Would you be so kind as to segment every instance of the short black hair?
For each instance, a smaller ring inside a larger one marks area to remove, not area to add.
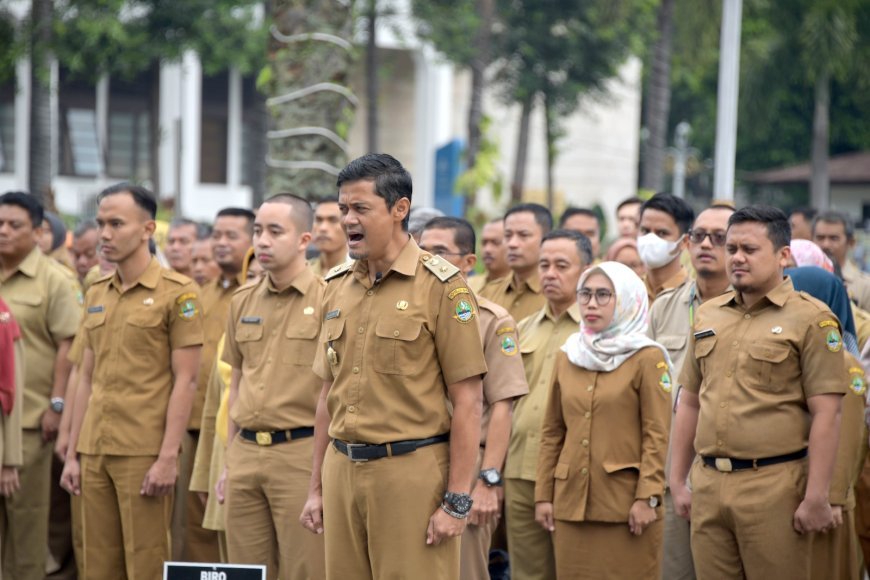
[[[23,209],[27,212],[33,228],[39,227],[43,224],[44,218],[44,207],[36,197],[22,191],[11,191],[3,194],[0,198],[0,206],[7,205],[17,206]]]
[[[297,234],[311,232],[313,225],[313,211],[310,202],[299,196],[289,193],[279,193],[265,199],[262,205],[269,203],[278,203],[287,205],[292,208],[291,215],[291,219],[297,229]]]
[[[617,213],[624,207],[628,205],[635,205],[633,204],[641,205],[645,202],[642,198],[635,196],[625,199],[618,204],[616,210]]]
[[[98,196],[97,199],[98,204],[107,197],[118,194],[129,193],[137,206],[144,210],[152,220],[156,219],[157,211],[157,202],[152,192],[143,186],[133,184],[129,182],[121,182],[105,188]]]
[[[210,224],[202,223],[198,223],[197,226],[197,236],[196,234],[197,241],[209,240],[211,237],[213,228]]]
[[[592,264],[593,260],[593,252],[591,243],[588,237],[581,233],[574,230],[558,229],[547,233],[543,237],[542,244],[550,240],[559,239],[567,239],[575,242],[578,253],[584,266]]]
[[[832,224],[841,224],[844,226],[844,230],[847,240],[851,242],[854,238],[854,225],[847,215],[841,212],[830,210],[816,216],[812,223],[812,232],[815,233],[815,226],[819,221]]]
[[[99,230],[98,224],[93,220],[86,220],[79,223],[74,230],[73,235],[74,239],[79,239],[87,233],[91,231]]]
[[[791,211],[789,215],[798,214],[802,215],[805,220],[811,224],[818,213],[818,209],[808,206],[801,206],[795,208]]]
[[[735,211],[728,220],[728,229],[737,224],[752,222],[760,223],[766,226],[768,236],[776,250],[789,245],[791,240],[791,228],[786,214],[779,208],[763,205],[750,205]]]
[[[421,232],[432,229],[439,229],[452,230],[454,235],[454,242],[457,246],[460,252],[464,254],[471,254],[475,252],[476,244],[476,235],[473,227],[470,222],[462,218],[450,216],[440,216],[430,219],[423,227]]]
[[[375,193],[384,199],[388,209],[392,209],[396,202],[402,198],[412,201],[413,186],[411,175],[398,160],[388,154],[378,153],[371,153],[355,159],[340,171],[336,182],[339,188],[344,184],[364,180],[373,182]],[[410,212],[402,222],[403,229],[407,232]]]
[[[532,213],[536,222],[540,226],[543,235],[549,233],[553,228],[553,220],[551,212],[547,208],[542,205],[534,203],[521,203],[509,209],[503,217],[503,222],[511,215],[524,212]]]
[[[239,217],[244,218],[247,220],[245,228],[249,235],[253,235],[253,224],[256,216],[252,210],[246,208],[236,207],[227,207],[227,208],[220,209],[216,215],[216,220],[221,217]]]
[[[187,226],[192,226],[197,229],[198,225],[194,220],[182,217],[176,217],[171,220],[169,227],[170,230],[180,227]]]
[[[659,192],[642,204],[640,212],[641,216],[648,209],[654,209],[668,214],[673,218],[681,234],[685,234],[691,227],[695,217],[693,209],[682,199],[671,194]]]
[[[561,215],[559,222],[559,228],[563,229],[567,220],[576,215],[581,215],[593,218],[598,225],[600,234],[600,222],[599,217],[592,209],[573,207],[567,207]]]

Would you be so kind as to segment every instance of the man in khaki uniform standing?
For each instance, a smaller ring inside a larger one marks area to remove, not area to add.
[[[0,196],[0,296],[5,300],[20,328],[24,347],[24,393],[21,419],[23,462],[19,470],[20,490],[0,503],[0,532],[4,545],[3,564],[6,578],[42,580],[45,574],[51,484],[52,442],[56,436],[63,409],[66,386],[71,366],[65,358],[79,323],[81,308],[69,277],[53,259],[43,254],[36,243],[42,233],[43,211],[37,199],[25,193],[11,192]]]
[[[219,542],[215,531],[202,528],[205,506],[197,494],[209,492],[208,477],[213,440],[213,430],[202,426],[203,411],[210,377],[214,367],[217,345],[225,330],[232,296],[245,282],[242,273],[245,257],[251,245],[254,215],[250,209],[229,207],[220,210],[217,214],[212,232],[216,260],[221,272],[217,278],[202,286],[201,293],[203,339],[197,388],[182,452],[182,464],[173,517],[173,532],[180,532],[181,537],[174,537],[173,552],[177,558],[195,562],[215,562],[220,560]],[[200,440],[201,431],[207,436]]]
[[[337,197],[318,200],[315,207],[314,214],[313,244],[319,252],[319,256],[310,260],[309,264],[315,275],[322,278],[333,268],[347,261],[347,240],[341,222],[341,215]]]
[[[688,274],[681,262],[681,255],[686,246],[686,234],[692,224],[694,213],[690,206],[683,200],[667,193],[658,193],[641,205],[641,215],[639,227],[638,250],[641,259],[647,267],[646,283],[650,305],[652,305],[657,296],[665,290],[675,288],[685,283]]]
[[[469,288],[477,294],[484,286],[496,280],[500,280],[512,273],[507,261],[507,251],[504,241],[504,218],[497,218],[484,225],[481,234],[481,260],[484,265],[485,275],[478,275],[468,278]]]
[[[469,518],[469,524],[462,536],[460,571],[460,580],[488,580],[489,551],[493,532],[500,516],[501,510],[498,488],[503,486],[502,473],[511,430],[511,420],[514,401],[528,393],[518,342],[516,323],[506,310],[484,298],[478,298],[479,325],[488,371],[483,380],[484,406],[478,463],[471,495],[474,502]],[[447,260],[465,274],[473,270],[476,260],[474,231],[470,223],[460,218],[450,217],[438,217],[428,221],[421,233],[420,249]]]
[[[147,248],[155,227],[156,203],[150,192],[138,186],[124,183],[109,187],[100,194],[97,219],[101,229],[102,254],[118,266],[115,273],[97,281],[87,295],[83,331],[83,351],[62,485],[73,494],[82,495],[83,573],[87,580],[152,579],[161,577],[163,562],[171,558],[170,520],[180,447],[194,397],[202,334],[198,288],[192,280],[161,267]]]
[[[519,321],[541,309],[546,304],[546,299],[542,292],[538,269],[538,260],[542,237],[552,229],[552,217],[548,209],[538,204],[529,203],[515,206],[506,213],[504,219],[504,243],[507,249],[507,260],[513,273],[500,280],[493,281],[480,290],[479,294],[506,309],[515,320]]]
[[[170,268],[182,275],[192,278],[192,254],[193,244],[197,240],[199,227],[196,222],[185,218],[176,218],[171,221],[168,229],[165,251],[165,255]]]
[[[680,380],[682,389],[676,414],[669,481],[676,512],[691,521],[691,546],[698,579],[741,578],[809,578],[812,533],[828,531],[834,523],[828,494],[838,445],[841,398],[848,384],[839,324],[827,306],[805,294],[794,292],[791,280],[782,276],[790,254],[790,230],[786,215],[776,207],[752,206],[737,210],[729,219],[726,242],[728,275],[734,290],[704,303],[695,314],[692,337]],[[691,467],[692,491],[685,484]]]
[[[577,284],[581,275],[592,263],[593,258],[590,241],[577,231],[557,230],[545,235],[541,244],[538,268],[546,306],[519,324],[520,349],[530,393],[518,402],[515,409],[505,471],[505,507],[512,578],[519,580],[550,580],[556,576],[551,535],[535,521],[535,486],[541,428],[557,353],[568,337],[579,330],[580,312],[576,300]]]
[[[816,217],[812,225],[813,241],[821,247],[839,266],[850,297],[860,308],[866,311],[870,311],[870,274],[861,271],[853,261],[849,259],[849,250],[854,248],[856,241],[854,233],[854,226],[847,216],[838,212],[830,211]]]
[[[725,236],[729,217],[735,211],[731,206],[719,205],[707,209],[699,214],[688,234],[688,249],[697,280],[688,279],[676,288],[665,290],[657,297],[650,310],[649,336],[668,350],[675,376],[678,376],[687,352],[688,339],[693,324],[694,314],[702,303],[725,292],[730,284],[725,267]],[[691,580],[695,578],[691,552],[689,522],[675,514],[670,493],[666,490],[664,498],[665,517],[663,566],[662,577],[671,580]],[[678,389],[671,389],[672,409],[676,408]]]
[[[455,266],[421,251],[406,231],[412,188],[410,175],[395,158],[384,154],[370,154],[353,161],[338,174],[339,200],[353,264],[342,265],[328,273],[322,328],[313,370],[324,380],[317,409],[313,468],[309,496],[300,519],[308,530],[325,534],[327,579],[417,578],[453,580],[459,576],[460,540],[472,503],[469,495],[480,443],[481,377],[487,371],[478,327],[476,302]]]
[[[305,251],[311,239],[312,213],[307,201],[289,194],[280,194],[266,200],[258,212],[254,226],[254,246],[257,259],[266,271],[266,276],[234,293],[228,322],[223,359],[232,366],[229,396],[228,446],[225,471],[217,485],[219,502],[225,489],[227,542],[229,563],[266,563],[268,579],[299,580],[324,578],[323,536],[308,534],[296,521],[305,503],[311,475],[315,410],[322,383],[310,367],[318,344],[324,283],[306,264]]]

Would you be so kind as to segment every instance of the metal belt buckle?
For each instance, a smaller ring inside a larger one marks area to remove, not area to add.
[[[269,432],[256,432],[256,441],[258,445],[263,446],[268,446],[272,445],[272,434]]]
[[[723,472],[732,472],[733,470],[732,464],[730,458],[720,458],[716,457],[715,460],[715,466],[718,471]]]
[[[366,444],[355,443],[346,443],[347,456],[351,461],[358,462],[365,462],[369,460],[367,458],[359,457],[354,456],[353,450],[357,448],[361,448],[366,446]]]

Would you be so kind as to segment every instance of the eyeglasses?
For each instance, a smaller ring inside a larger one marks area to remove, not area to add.
[[[694,244],[701,244],[705,238],[709,236],[712,244],[715,246],[724,246],[726,242],[726,234],[723,232],[707,232],[703,230],[689,230],[688,235],[689,241]]]
[[[578,304],[585,305],[589,303],[594,294],[596,302],[599,306],[604,306],[608,304],[613,296],[613,292],[605,289],[598,289],[594,292],[584,288],[577,291]]]

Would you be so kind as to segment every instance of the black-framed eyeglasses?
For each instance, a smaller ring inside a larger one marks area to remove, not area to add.
[[[466,253],[460,252],[453,252],[447,251],[442,248],[420,248],[434,255],[444,257],[454,256],[461,257],[466,255]]]
[[[596,302],[599,306],[604,306],[608,304],[613,296],[613,292],[605,289],[598,289],[593,292],[588,289],[582,288],[577,291],[577,299],[579,304],[584,305],[588,304],[591,300],[594,294]]]
[[[691,243],[695,244],[699,244],[703,242],[705,238],[709,236],[712,244],[715,246],[724,246],[726,242],[726,233],[722,232],[707,232],[703,230],[690,230],[688,233],[688,238]]]

